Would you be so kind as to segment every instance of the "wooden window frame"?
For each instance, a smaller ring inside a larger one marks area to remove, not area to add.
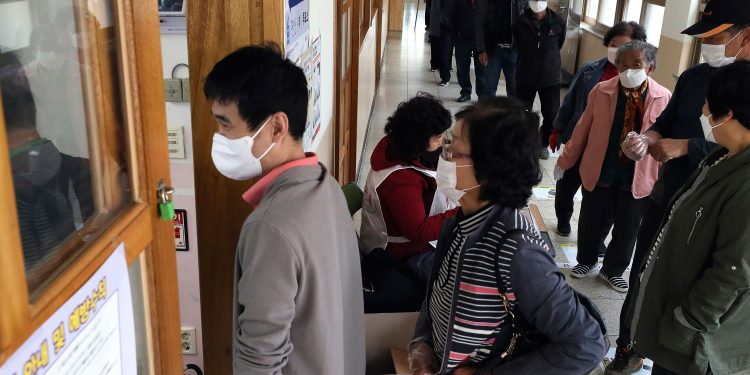
[[[15,204],[15,194],[12,182],[0,183],[0,223],[6,232],[0,239],[0,298],[3,302],[0,306],[0,364],[2,364],[94,274],[121,243],[125,243],[127,264],[131,265],[138,259],[148,260],[141,268],[147,283],[142,290],[154,300],[174,301],[174,286],[177,282],[176,270],[155,269],[148,264],[172,264],[175,259],[174,250],[168,254],[153,251],[173,242],[170,236],[172,223],[156,223],[154,187],[147,182],[169,177],[168,163],[147,165],[145,154],[157,160],[168,160],[164,119],[163,93],[157,90],[139,91],[139,87],[153,87],[161,78],[161,63],[153,63],[154,51],[159,51],[158,17],[152,5],[136,0],[112,0],[113,31],[116,40],[113,71],[100,75],[110,82],[118,80],[120,109],[125,151],[124,159],[128,166],[131,203],[117,213],[111,221],[104,224],[106,228],[84,249],[76,254],[53,279],[48,282],[37,296],[30,296],[24,266],[23,253]],[[155,309],[143,306],[147,322],[155,322],[155,327],[146,333],[150,353],[159,353],[159,356],[149,355],[149,366],[156,373],[171,373],[182,367],[182,357],[179,348],[179,305]],[[0,160],[0,176],[6,177],[12,175],[4,116],[0,102]],[[87,103],[102,99],[102,82],[95,82],[94,92],[83,91]],[[101,116],[102,108],[98,102],[96,108],[86,108],[96,112],[97,125],[102,128],[115,128],[118,124],[105,123]],[[100,180],[102,192],[112,187],[110,181]],[[104,145],[97,144],[89,153],[101,152]],[[79,27],[84,18],[78,13],[75,20]],[[102,140],[91,134],[91,145]],[[100,52],[101,46],[97,45],[94,50]]]

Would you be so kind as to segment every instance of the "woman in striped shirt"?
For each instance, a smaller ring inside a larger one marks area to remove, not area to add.
[[[557,268],[538,232],[519,211],[526,205],[534,186],[540,181],[538,115],[527,111],[515,99],[494,98],[484,100],[459,112],[452,133],[452,139],[438,165],[438,188],[462,207],[456,217],[444,223],[428,285],[429,289],[418,320],[414,339],[409,347],[410,374],[473,374],[479,370],[495,374],[584,374],[596,367],[608,347],[597,322],[582,305]],[[526,322],[546,338],[544,343],[506,361],[495,360],[509,347],[514,329],[503,302],[505,297],[518,321]]]

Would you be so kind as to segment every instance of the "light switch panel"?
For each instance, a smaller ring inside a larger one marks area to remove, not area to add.
[[[165,100],[168,102],[178,102],[182,101],[182,83],[180,79],[173,79],[169,78],[164,80],[164,88]]]
[[[183,159],[186,157],[185,155],[184,136],[183,127],[179,126],[174,127],[168,127],[168,141],[169,157],[173,159]]]

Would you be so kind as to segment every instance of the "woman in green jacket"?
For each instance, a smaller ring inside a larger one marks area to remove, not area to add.
[[[631,343],[636,351],[654,360],[655,365],[652,374],[735,374],[750,371],[750,62],[737,62],[717,71],[710,81],[701,120],[706,139],[722,146],[707,157],[671,203],[669,214],[665,217],[648,259],[641,270],[637,296],[628,316],[632,332]]]

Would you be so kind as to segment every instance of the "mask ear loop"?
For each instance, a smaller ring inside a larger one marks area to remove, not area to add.
[[[264,122],[261,126],[255,133],[251,138],[254,140],[261,132],[268,123],[272,117],[273,116],[269,116]]]

